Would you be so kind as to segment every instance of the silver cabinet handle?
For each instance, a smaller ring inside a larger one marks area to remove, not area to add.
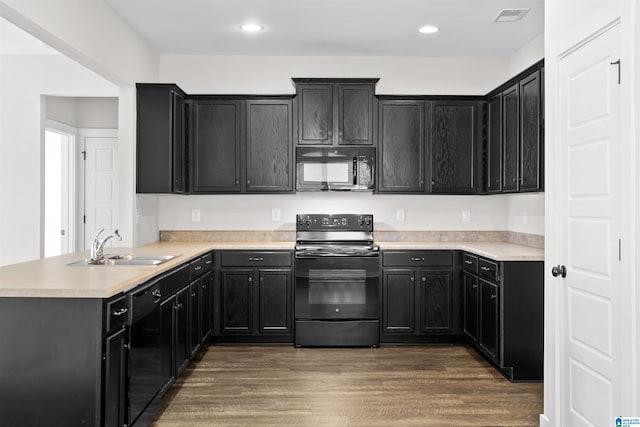
[[[422,282],[426,283],[427,280],[426,277],[422,277],[421,281],[422,279]]]
[[[478,285],[477,284],[473,284],[472,287],[474,289],[478,288]]]
[[[252,282],[253,280],[253,278],[252,277],[248,277],[248,282]]]
[[[411,261],[422,261],[426,260],[424,258],[416,257],[411,257]]]
[[[120,316],[128,312],[128,308],[124,307],[123,308],[116,310],[112,311],[112,315],[115,316]]]
[[[481,269],[481,270],[486,271],[490,271],[490,269],[491,268],[482,266]]]
[[[162,297],[160,289],[155,289],[152,291],[152,295],[155,299],[154,298],[154,303],[158,303]]]
[[[416,281],[415,280],[415,277],[411,277],[410,280],[412,282]]]
[[[468,260],[465,260],[464,263],[469,265],[473,264],[473,262]]]
[[[265,259],[262,257],[251,257],[250,256],[249,261],[262,261]]]
[[[491,297],[491,299],[495,299],[496,298],[496,294],[492,294]]]
[[[197,293],[193,292],[195,293],[191,293],[191,295],[194,299],[197,295]]]
[[[198,271],[202,269],[202,266],[200,265],[198,265],[194,267],[194,271]]]
[[[206,260],[205,263],[205,265],[209,265],[212,264],[212,260]]]

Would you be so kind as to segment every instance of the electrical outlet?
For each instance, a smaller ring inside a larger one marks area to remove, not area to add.
[[[404,222],[405,220],[405,210],[403,209],[397,209],[396,212],[396,220],[399,222]]]
[[[192,222],[200,222],[201,218],[201,213],[200,209],[192,209]]]
[[[471,221],[471,212],[468,210],[463,210],[462,213],[462,222],[465,223],[470,223]]]
[[[271,211],[271,220],[274,222],[279,222],[281,218],[281,214],[280,209],[274,208],[272,208]]]
[[[525,210],[522,215],[522,221],[524,225],[527,225],[528,223],[528,212]]]

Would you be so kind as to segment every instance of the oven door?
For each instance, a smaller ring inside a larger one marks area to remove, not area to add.
[[[295,319],[300,320],[332,320],[379,319],[380,257],[348,257],[324,256],[315,258],[301,258],[295,260]]]

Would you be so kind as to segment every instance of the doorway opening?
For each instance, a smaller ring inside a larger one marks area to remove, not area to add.
[[[76,251],[76,167],[77,129],[54,121],[47,121],[45,129],[45,174],[44,187],[45,191],[44,204],[44,257],[56,256]]]

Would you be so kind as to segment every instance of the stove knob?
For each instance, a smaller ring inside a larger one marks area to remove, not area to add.
[[[358,217],[358,223],[361,227],[363,224],[363,219],[360,215],[360,217]]]
[[[365,219],[365,223],[367,226],[371,224],[371,219],[370,217],[366,217]]]

